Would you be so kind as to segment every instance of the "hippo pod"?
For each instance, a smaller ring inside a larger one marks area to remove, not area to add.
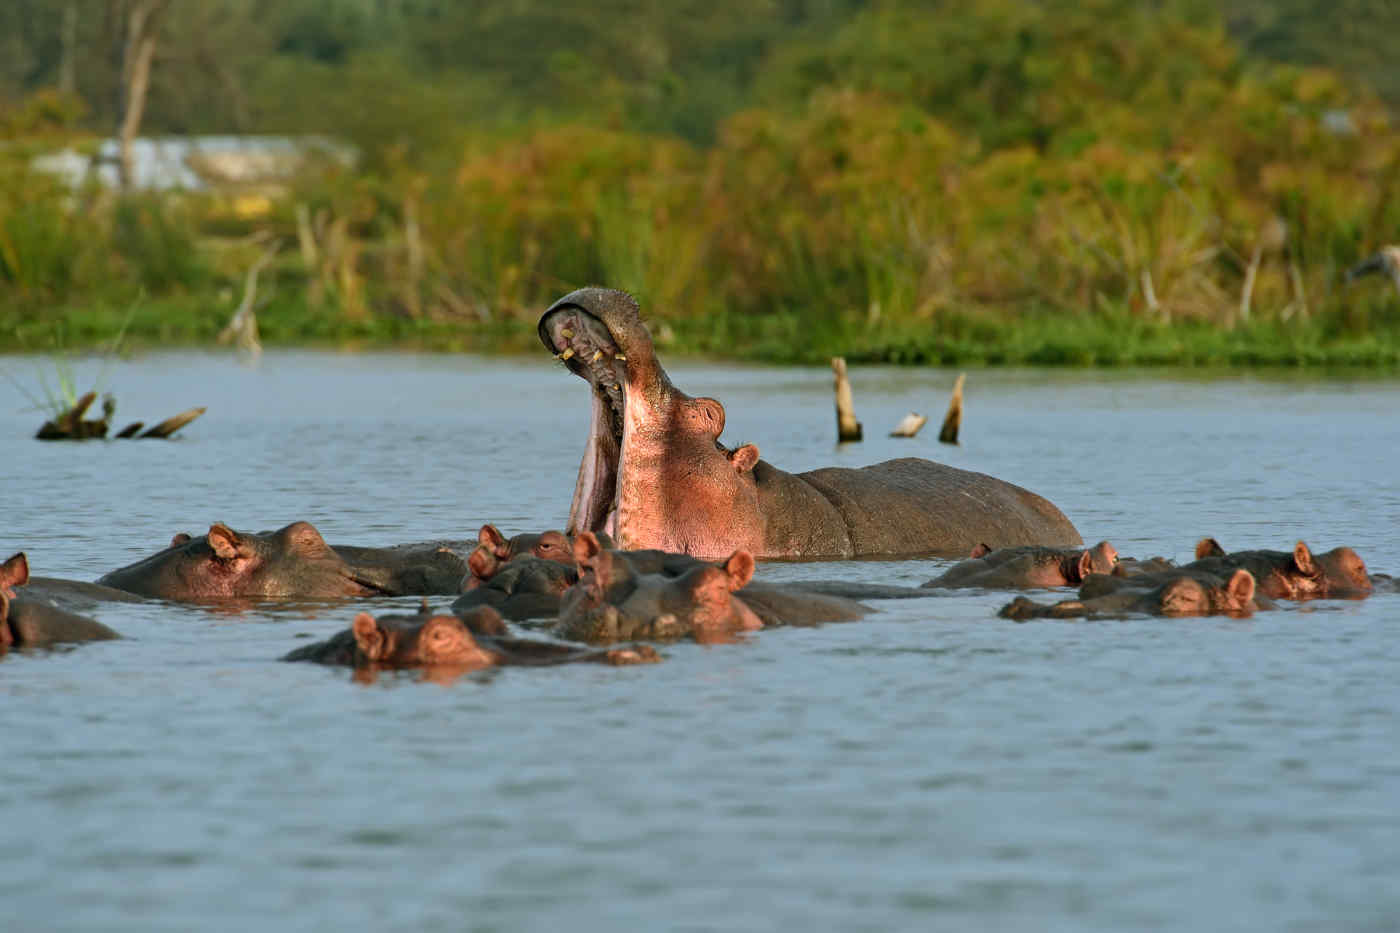
[[[980,543],[967,559],[951,567],[940,576],[921,585],[926,588],[950,588],[975,587],[992,589],[1078,586],[1091,573],[1114,573],[1119,561],[1118,551],[1108,542],[1103,541],[1089,549],[1070,549],[1039,546],[1026,546],[995,549]]]
[[[561,298],[544,313],[537,326],[541,341],[567,368],[587,381],[592,389],[592,416],[566,533],[607,533],[623,549],[655,548],[715,560],[744,549],[758,558],[828,558],[965,554],[980,541],[1002,546],[1033,544],[1072,546],[1083,543],[1073,525],[1053,504],[1032,492],[989,476],[915,458],[897,459],[859,469],[830,468],[792,475],[765,463],[752,443],[731,449],[718,441],[725,424],[725,407],[715,399],[690,397],[674,387],[658,360],[635,299],[621,291],[587,287]]]
[[[24,552],[19,552],[0,565],[0,655],[13,647],[24,648],[47,647],[57,644],[116,639],[120,637],[115,631],[95,620],[68,611],[45,600],[18,594],[14,588],[24,586],[30,581],[28,560]]]
[[[143,596],[179,601],[205,602],[244,598],[324,598],[456,594],[468,563],[447,543],[416,544],[385,548],[330,547],[310,522],[295,522],[277,531],[258,533],[237,532],[222,523],[213,524],[206,535],[175,534],[168,547],[147,558],[104,575],[97,583]]]
[[[1215,538],[1201,539],[1196,548],[1196,560],[1185,567],[1223,575],[1238,569],[1247,569],[1255,577],[1262,592],[1272,599],[1303,600],[1318,598],[1364,598],[1373,591],[1373,583],[1360,556],[1351,547],[1339,547],[1323,553],[1313,553],[1303,541],[1298,541],[1291,551],[1259,550],[1227,552]]]
[[[1204,571],[1180,568],[1170,571],[1126,577],[1106,574],[1091,574],[1080,587],[1078,598],[1051,604],[1039,604],[1025,597],[1018,597],[998,611],[1001,617],[1021,621],[1036,618],[1116,618],[1140,614],[1174,617],[1221,615],[1246,617],[1262,606],[1256,601],[1256,581],[1249,571],[1240,568],[1224,578]]]
[[[305,661],[365,669],[434,668],[441,672],[460,673],[503,665],[539,666],[581,662],[621,665],[658,662],[661,658],[650,645],[601,651],[584,649],[577,646],[511,636],[500,614],[488,607],[479,607],[461,616],[433,613],[425,601],[416,615],[384,615],[377,618],[366,612],[358,613],[349,629],[339,632],[326,641],[298,648],[282,658],[287,661]]]

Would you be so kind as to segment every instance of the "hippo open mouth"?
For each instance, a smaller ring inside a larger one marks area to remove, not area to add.
[[[575,304],[560,302],[547,311],[538,324],[541,340],[565,366],[588,382],[592,390],[592,408],[589,435],[571,508],[567,533],[573,535],[585,530],[617,536],[619,504],[630,415],[637,406],[629,376],[629,360],[611,329],[598,317]]]

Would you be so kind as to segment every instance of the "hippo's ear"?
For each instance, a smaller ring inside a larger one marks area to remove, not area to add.
[[[1309,549],[1305,543],[1300,540],[1295,545],[1293,552],[1293,560],[1299,571],[1308,576],[1314,576],[1317,572],[1317,568]]]
[[[581,567],[588,563],[602,551],[602,547],[597,537],[591,531],[584,531],[575,537],[573,543],[573,551],[576,563]]]
[[[317,529],[308,522],[294,522],[277,533],[287,542],[289,549],[296,553],[311,555],[318,555],[330,549]]]
[[[1217,540],[1212,537],[1207,537],[1201,539],[1196,546],[1195,553],[1196,559],[1203,559],[1209,557],[1225,557],[1227,553]]]
[[[1235,571],[1225,586],[1232,605],[1241,610],[1250,608],[1256,589],[1256,583],[1252,573],[1242,568]]]
[[[753,469],[760,457],[758,446],[751,444],[745,444],[729,453],[729,461],[739,473],[747,472]]]
[[[29,578],[29,567],[26,554],[22,552],[18,552],[0,565],[0,593],[11,587],[21,586],[27,583]]]
[[[725,562],[724,568],[729,578],[729,589],[733,591],[743,588],[751,581],[755,571],[755,560],[750,551],[740,549],[734,552]]]
[[[1090,574],[1094,572],[1094,554],[1089,550],[1080,551],[1076,567],[1078,581],[1081,582]]]
[[[478,537],[479,544],[489,549],[501,557],[509,556],[509,544],[504,535],[493,525],[488,523],[481,527]]]
[[[171,540],[170,547],[178,547],[188,543],[192,540],[192,536],[187,533],[182,532],[174,535]]]
[[[366,612],[360,612],[353,621],[352,630],[355,642],[361,653],[368,659],[372,661],[382,660],[386,653],[386,638],[373,616]]]
[[[207,536],[208,543],[218,558],[226,560],[232,559],[239,554],[240,537],[234,531],[221,523],[216,523],[210,526]]]
[[[993,549],[985,543],[980,543],[971,550],[969,557],[972,559],[982,558],[991,553]]]

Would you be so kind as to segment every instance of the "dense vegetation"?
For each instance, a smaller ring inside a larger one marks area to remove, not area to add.
[[[1074,363],[1400,363],[1400,299],[1384,279],[1347,284],[1344,271],[1385,243],[1400,240],[1400,134],[1379,91],[1400,93],[1379,37],[1400,19],[1392,4],[1351,0],[1322,9],[1291,0],[1238,0],[1223,7],[1190,0],[946,0],[673,3],[664,16],[635,0],[454,2],[450,0],[174,1],[162,23],[143,132],[322,132],[353,141],[362,155],[355,169],[324,165],[282,190],[163,195],[68,189],[29,168],[30,154],[109,135],[120,114],[122,0],[17,0],[0,11],[0,96],[0,330],[25,349],[105,338],[126,323],[128,337],[172,343],[212,339],[242,296],[244,276],[273,239],[284,245],[262,278],[260,320],[264,341],[401,341],[453,347],[528,347],[537,310],[570,287],[599,282],[633,290],[675,349],[808,362],[839,351],[857,360]]]

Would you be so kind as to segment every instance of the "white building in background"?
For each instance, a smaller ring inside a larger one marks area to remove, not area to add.
[[[276,185],[290,180],[296,173],[321,161],[352,168],[359,155],[352,146],[321,136],[284,137],[272,136],[189,136],[179,137],[136,138],[132,144],[133,188],[150,191],[209,191],[219,189]],[[105,187],[118,187],[118,141],[112,138],[101,142],[92,157],[70,148],[36,157],[31,164],[35,170],[59,176],[76,189],[94,178]]]

